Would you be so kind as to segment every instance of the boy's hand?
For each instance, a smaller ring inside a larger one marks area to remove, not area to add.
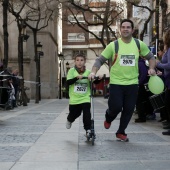
[[[82,79],[84,77],[82,75],[78,75],[77,78],[78,79]]]

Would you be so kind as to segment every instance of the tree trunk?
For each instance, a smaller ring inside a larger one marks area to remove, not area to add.
[[[168,6],[166,2],[166,0],[161,0],[160,3],[160,5],[162,9],[162,30],[161,34],[163,38],[163,34],[164,30],[167,26],[167,18],[166,14]]]
[[[22,29],[20,25],[19,20],[17,20],[18,29],[19,33],[18,42],[18,61],[19,69],[19,73],[22,78],[20,81],[21,93],[23,102],[23,106],[27,106],[27,99],[26,94],[24,88],[24,73],[23,69],[24,71],[23,66],[23,38],[21,34],[21,31]]]
[[[7,27],[8,21],[8,6],[9,0],[4,0],[2,6],[3,4],[3,27],[4,41],[4,58],[3,65],[4,69],[7,68],[8,64],[8,25]]]
[[[34,44],[34,50],[35,56],[36,70],[36,86],[35,99],[35,103],[39,103],[40,98],[39,94],[40,96],[39,91],[39,86],[40,86],[39,82],[40,78],[39,80],[40,76],[40,68],[39,55],[38,55],[36,46],[37,42],[37,31],[35,30],[33,30]]]

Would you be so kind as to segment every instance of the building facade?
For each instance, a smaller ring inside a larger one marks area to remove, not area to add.
[[[122,1],[111,0],[109,4],[108,4],[107,0],[86,0],[80,1],[78,0],[74,2],[81,8],[77,8],[72,5],[63,6],[63,22],[62,26],[63,34],[62,40],[63,44],[62,48],[64,57],[64,65],[69,62],[69,67],[74,67],[74,57],[76,53],[84,53],[86,56],[86,68],[91,70],[93,64],[97,56],[99,56],[101,52],[109,42],[115,40],[119,35],[119,26],[120,18],[126,18],[126,7]],[[106,76],[106,81],[104,84],[108,84],[109,74],[109,66],[105,63],[100,69],[97,74]],[[104,89],[103,85],[97,88],[103,94]],[[106,31],[108,26],[110,28],[109,33],[109,40],[108,40]],[[105,23],[106,15],[107,17],[107,27]],[[66,76],[66,73],[63,72],[62,77]],[[99,40],[103,38],[103,44]],[[89,10],[86,11],[87,5]],[[119,11],[121,14],[118,16]]]
[[[42,50],[44,55],[40,57],[40,69],[41,89],[41,98],[47,98],[45,99],[52,98],[57,98],[59,89],[58,88],[58,40],[58,33],[57,35],[58,29],[58,13],[57,13],[48,21],[48,26],[38,31],[37,40],[37,42],[41,42],[42,46],[43,44]],[[30,90],[26,91],[26,92],[29,97],[29,98],[33,99],[35,98],[36,76],[36,68],[34,48],[34,43],[32,30],[30,30],[27,26],[26,28],[26,32],[29,36],[28,40],[25,42],[23,42],[23,64],[24,74],[25,86],[30,87]],[[8,13],[8,31],[9,37],[8,35],[9,50],[8,52],[9,56],[8,63],[8,67],[11,67],[12,70],[17,69],[18,69],[18,34],[19,36],[17,24],[15,20],[15,17],[10,13]],[[0,58],[1,62],[3,61],[4,57],[4,52],[3,31],[3,27],[0,27]],[[1,16],[0,20],[1,26],[3,22],[3,21]]]

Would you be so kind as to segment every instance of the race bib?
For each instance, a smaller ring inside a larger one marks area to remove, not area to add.
[[[123,66],[135,66],[135,55],[121,55],[120,61],[120,65]]]
[[[75,84],[74,91],[74,92],[79,93],[81,93],[82,94],[87,92],[87,83],[81,84],[83,83],[79,84],[81,83],[77,84]]]

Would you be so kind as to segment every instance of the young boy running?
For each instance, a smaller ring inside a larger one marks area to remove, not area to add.
[[[77,118],[80,116],[82,111],[83,111],[83,120],[84,128],[86,131],[86,137],[90,137],[91,130],[91,114],[90,110],[91,106],[90,101],[90,81],[87,79],[83,79],[83,77],[88,77],[91,71],[85,68],[86,59],[84,55],[80,54],[77,54],[75,57],[75,66],[68,71],[67,78],[67,84],[69,87],[69,98],[70,96],[69,105],[69,114],[67,118],[66,127],[68,129],[70,129],[72,124],[75,120]]]

